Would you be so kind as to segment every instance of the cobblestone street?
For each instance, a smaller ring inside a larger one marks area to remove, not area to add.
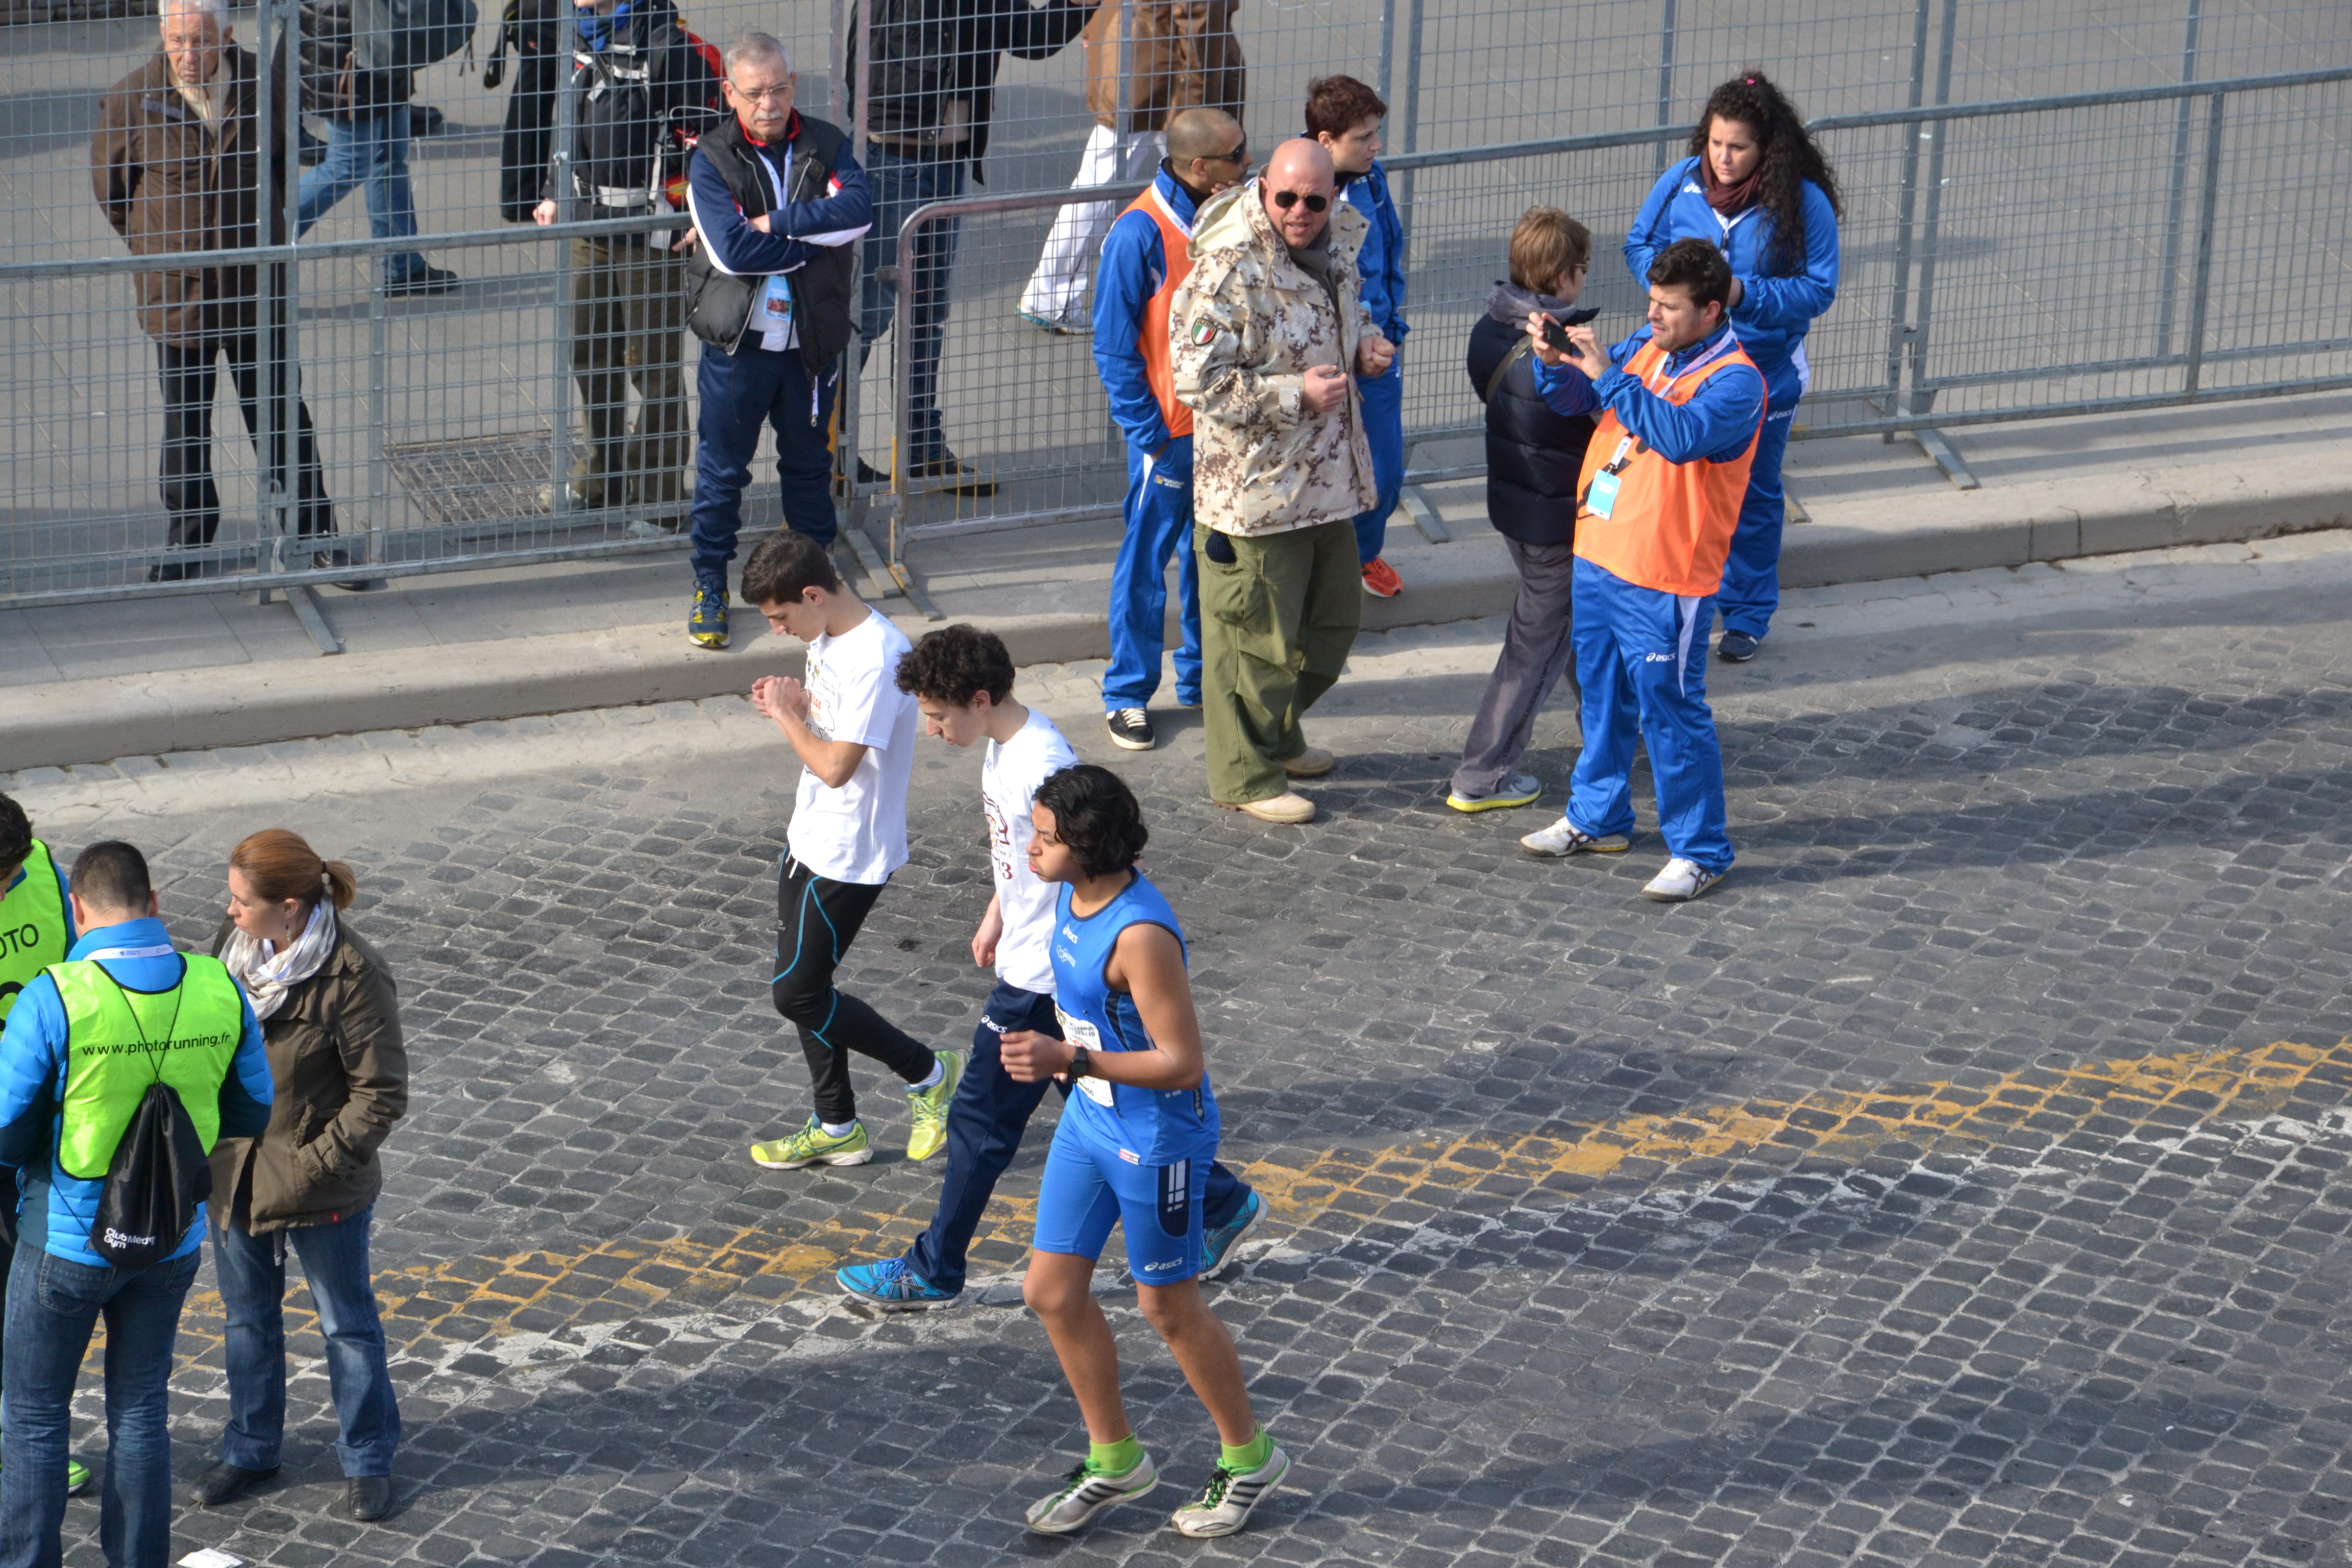
[[[1275,1217],[1212,1296],[1238,1340],[1262,1415],[1298,1464],[1240,1538],[1188,1542],[1163,1521],[1213,1463],[1214,1433],[1122,1285],[1107,1286],[1138,1429],[1172,1484],[1068,1542],[1027,1536],[1020,1514],[1085,1441],[1044,1332],[1016,1292],[1053,1101],[1000,1192],[962,1306],[881,1321],[845,1307],[831,1268],[898,1249],[928,1218],[940,1168],[903,1160],[907,1110],[887,1074],[856,1070],[881,1155],[846,1172],[761,1172],[744,1150],[806,1116],[807,1068],[768,998],[773,883],[796,770],[785,743],[734,700],[0,776],[65,852],[108,833],[149,848],[182,944],[209,944],[227,847],[255,827],[287,825],[360,869],[356,926],[394,963],[415,1071],[414,1110],[392,1138],[375,1253],[406,1426],[397,1513],[375,1528],[343,1522],[320,1342],[304,1316],[285,1472],[252,1500],[178,1518],[176,1541],[273,1564],[1066,1563],[1944,1564],[2344,1563],[2352,1495],[2352,882],[2351,544],[2328,536],[1791,595],[1758,663],[1710,668],[1740,862],[1701,902],[1663,908],[1638,895],[1663,858],[1645,773],[1635,783],[1644,830],[1619,863],[1537,862],[1513,842],[1558,813],[1577,734],[1565,695],[1538,727],[1542,806],[1462,817],[1442,797],[1500,629],[1486,622],[1370,637],[1308,730],[1342,758],[1311,828],[1261,826],[1206,801],[1197,715],[1162,711],[1160,752],[1113,751],[1086,666],[1024,671],[1022,692],[1144,795],[1153,877],[1185,918],[1229,1161],[1265,1191]],[[925,740],[910,811],[914,853],[853,950],[844,983],[929,1044],[962,1047],[988,984],[967,948],[988,892],[975,756]],[[211,1459],[226,1403],[209,1264],[184,1321],[173,1420],[182,1484]],[[68,1562],[98,1563],[96,1502],[68,1509]],[[85,1377],[76,1452],[103,1453],[96,1376]]]

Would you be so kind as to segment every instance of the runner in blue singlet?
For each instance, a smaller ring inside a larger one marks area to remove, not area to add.
[[[1202,1497],[1174,1510],[1172,1527],[1192,1537],[1237,1532],[1261,1497],[1286,1473],[1289,1459],[1255,1419],[1232,1339],[1201,1296],[1202,1203],[1199,1176],[1215,1156],[1220,1126],[1188,984],[1181,928],[1165,899],[1134,867],[1148,837],[1133,794],[1108,770],[1082,763],[1052,774],[1035,789],[1029,860],[1040,881],[1060,885],[1050,951],[1063,1039],[1027,1030],[1005,1033],[1000,1046],[1004,1070],[1018,1082],[1061,1076],[1073,1085],[1047,1159],[1024,1299],[1045,1325],[1088,1427],[1089,1458],[1026,1512],[1030,1528],[1045,1534],[1072,1533],[1108,1507],[1141,1497],[1157,1484],[1157,1470],[1131,1431],[1118,1392],[1116,1344],[1090,1290],[1093,1268],[1114,1226],[1121,1227],[1141,1310],[1163,1339],[1217,1426],[1223,1451]]]

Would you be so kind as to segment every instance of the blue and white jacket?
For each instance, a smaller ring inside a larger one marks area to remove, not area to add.
[[[1401,346],[1410,329],[1402,314],[1405,293],[1405,247],[1402,224],[1392,201],[1384,172],[1376,160],[1364,175],[1340,175],[1342,197],[1367,217],[1370,226],[1358,258],[1360,296],[1369,314],[1383,336]],[[1402,374],[1392,365],[1391,374]]]
[[[1702,459],[1725,463],[1738,458],[1755,437],[1766,397],[1765,384],[1744,366],[1734,366],[1707,378],[1686,402],[1677,405],[1655,395],[1622,367],[1652,338],[1652,329],[1647,325],[1607,351],[1613,369],[1594,382],[1571,362],[1554,366],[1535,363],[1535,385],[1548,406],[1564,416],[1595,414],[1604,407],[1616,414],[1625,428],[1672,464]],[[1731,328],[1727,324],[1702,341],[1666,357],[1664,371],[1669,377],[1677,376],[1713,350]]]
[[[0,1034],[0,1166],[16,1167],[29,1190],[47,1184],[47,1215],[24,1214],[19,1222],[27,1238],[46,1229],[45,1249],[50,1256],[94,1268],[112,1267],[88,1245],[104,1183],[69,1176],[55,1163],[68,1032],[67,1014],[55,982],[45,973],[25,988]],[[258,1137],[267,1131],[274,1090],[261,1029],[248,1000],[243,1000],[241,1037],[219,1094],[219,1137]],[[171,940],[162,921],[151,917],[102,927],[79,936],[68,953],[70,961],[110,948],[168,947]],[[162,956],[99,960],[105,971],[127,987],[145,992],[164,991],[179,983],[186,961],[175,952]],[[195,1220],[171,1258],[184,1258],[200,1247],[206,1221],[201,1204]],[[15,1202],[14,1172],[0,1177],[0,1193]]]
[[[1743,347],[1766,376],[1775,413],[1792,411],[1809,374],[1801,346],[1810,326],[1834,300],[1840,279],[1840,241],[1836,215],[1820,186],[1807,181],[1803,192],[1805,253],[1801,270],[1790,277],[1764,271],[1775,226],[1771,215],[1758,205],[1726,219],[1706,201],[1698,156],[1675,163],[1660,177],[1633,223],[1622,251],[1637,287],[1646,291],[1648,272],[1655,255],[1675,241],[1696,237],[1721,247],[1745,293],[1730,320]]]

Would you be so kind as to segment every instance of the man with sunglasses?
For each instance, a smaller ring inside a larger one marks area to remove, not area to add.
[[[1326,775],[1336,766],[1330,752],[1307,745],[1299,718],[1339,678],[1360,622],[1363,590],[1352,520],[1375,500],[1374,472],[1354,377],[1384,374],[1396,355],[1360,299],[1357,260],[1369,226],[1361,214],[1336,202],[1336,170],[1328,150],[1302,138],[1280,144],[1261,178],[1212,199],[1195,217],[1192,271],[1171,300],[1171,357],[1174,396],[1195,414],[1195,548],[1203,616],[1203,708],[1211,796],[1220,804],[1272,823],[1312,822],[1317,809],[1289,781]]]
[[[1145,752],[1157,745],[1147,706],[1159,685],[1165,637],[1166,573],[1171,557],[1191,531],[1192,513],[1193,412],[1175,398],[1170,363],[1170,306],[1191,270],[1190,243],[1199,205],[1247,176],[1250,165],[1245,136],[1234,117],[1214,108],[1181,110],[1168,124],[1169,151],[1150,188],[1118,216],[1103,242],[1094,309],[1094,357],[1128,448],[1129,483],[1123,510],[1126,530],[1112,578],[1108,615],[1111,657],[1102,688],[1108,737],[1122,749]],[[1189,549],[1179,569],[1183,635],[1176,661],[1177,703],[1189,709],[1201,703],[1201,625],[1197,575]]]

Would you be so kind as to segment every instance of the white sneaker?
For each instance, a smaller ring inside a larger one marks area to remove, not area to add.
[[[1032,1505],[1025,1515],[1029,1530],[1045,1534],[1068,1534],[1082,1528],[1102,1510],[1139,1498],[1153,1489],[1159,1478],[1148,1453],[1129,1471],[1117,1476],[1094,1473],[1083,1463],[1069,1472],[1059,1489]]]
[[[1620,854],[1628,849],[1630,839],[1626,835],[1593,836],[1580,830],[1564,816],[1548,827],[1522,837],[1518,843],[1530,855],[1550,858],[1563,857],[1579,853]]]
[[[1670,859],[1661,872],[1643,888],[1644,896],[1654,901],[1677,902],[1694,900],[1722,879],[1723,873],[1706,871],[1691,859],[1676,857]]]
[[[1275,1446],[1265,1464],[1254,1471],[1237,1472],[1218,1465],[1200,1499],[1179,1507],[1171,1516],[1171,1526],[1189,1537],[1204,1538],[1232,1535],[1244,1528],[1254,1508],[1286,1474],[1290,1462],[1285,1451]]]

